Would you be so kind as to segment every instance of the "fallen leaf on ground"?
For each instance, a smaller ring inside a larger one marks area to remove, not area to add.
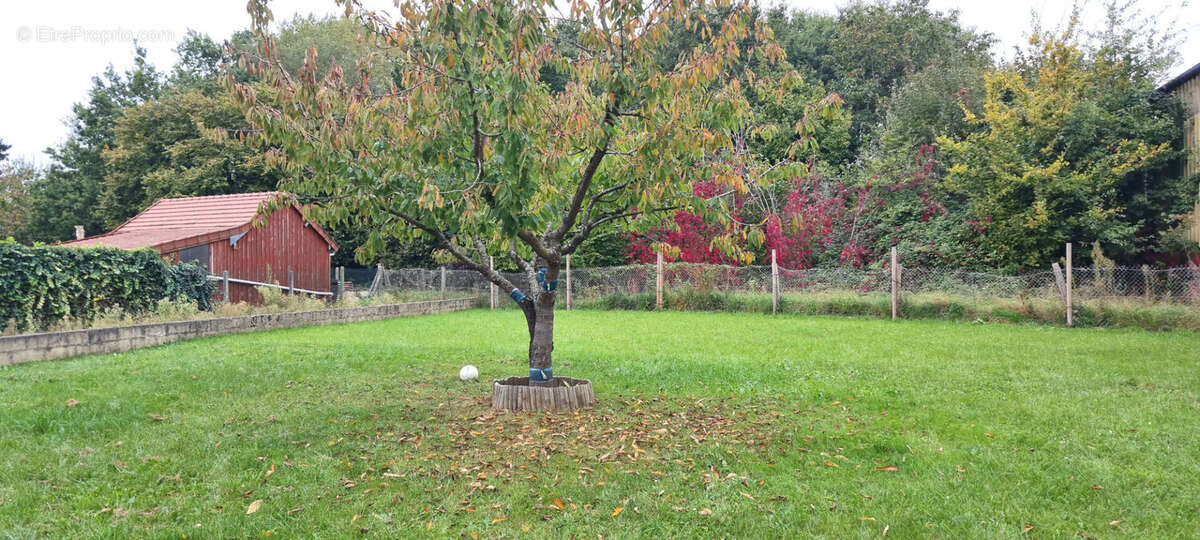
[[[712,515],[713,511],[707,508],[702,508],[699,512],[700,515]]]
[[[860,521],[875,521],[877,520],[873,517],[863,516],[865,517],[859,517]]]
[[[247,507],[246,514],[248,515],[257,512],[260,508],[263,501],[260,499],[254,501]]]
[[[505,516],[501,516],[493,519],[491,522],[493,525],[507,520],[508,518]]]
[[[65,405],[68,407],[73,407],[79,404],[80,402],[72,398],[66,401]]]
[[[165,421],[168,417],[165,415],[153,413],[149,413],[147,416],[151,419],[155,421]]]
[[[890,466],[876,467],[875,469],[876,471],[895,472],[899,471],[899,467],[888,465]]]
[[[1096,484],[1098,485],[1094,485],[1090,486],[1090,489],[1097,490],[1102,490],[1104,489],[1103,486]]]
[[[1118,524],[1122,523],[1122,520],[1116,520],[1112,521],[1108,524],[1111,526],[1120,525]]]
[[[612,512],[610,517],[616,517],[623,511],[624,507],[622,506],[618,506]]]
[[[826,460],[824,463],[825,465],[830,467],[837,468],[840,466],[831,461]]]
[[[1034,529],[1035,528],[1031,525],[1026,524],[1022,528],[1022,532],[1028,532]]]
[[[553,502],[554,506],[558,508],[560,510],[565,510],[565,504],[559,499],[555,498],[552,502]]]

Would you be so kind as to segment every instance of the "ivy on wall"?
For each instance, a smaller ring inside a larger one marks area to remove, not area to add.
[[[191,264],[169,265],[155,251],[148,249],[129,251],[113,248],[76,248],[41,246],[30,247],[11,242],[0,242],[0,327],[14,320],[18,329],[43,328],[65,319],[91,319],[109,308],[118,308],[133,314],[152,310],[161,299],[194,301],[201,309],[210,310],[214,287],[203,268]]]

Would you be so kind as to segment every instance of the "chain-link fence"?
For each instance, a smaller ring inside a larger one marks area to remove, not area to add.
[[[1113,267],[1103,268],[1075,268],[1072,272],[1072,291],[1076,302],[1098,299],[1131,299],[1154,303],[1183,303],[1200,305],[1200,266],[1164,269]],[[904,268],[900,277],[900,294],[937,294],[971,298],[1032,298],[1053,300],[1063,297],[1063,288],[1052,271],[1032,272],[1018,275],[934,268]],[[734,267],[718,265],[683,263],[665,263],[662,277],[664,293],[683,290],[704,293],[714,292],[768,295],[773,293],[771,266]],[[809,293],[842,293],[858,295],[891,294],[890,271],[837,267],[794,270],[779,268],[778,285],[780,295],[803,295]],[[625,266],[573,269],[569,276],[571,300],[577,303],[616,294],[656,294],[659,276],[656,265],[629,265]],[[439,292],[465,292],[488,295],[491,283],[473,270],[433,269],[384,269],[376,274],[370,287],[371,294],[392,290]],[[521,290],[530,287],[523,273],[502,273]],[[566,303],[567,274],[560,273],[558,302]],[[509,291],[497,291],[498,298],[503,299]]]

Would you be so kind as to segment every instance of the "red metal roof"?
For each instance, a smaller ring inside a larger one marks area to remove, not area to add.
[[[161,199],[111,232],[78,240],[64,242],[59,245],[71,247],[86,247],[101,246],[134,249],[145,247],[153,247],[164,253],[212,242],[226,236],[248,230],[262,203],[274,196],[278,192],[258,192],[242,194]],[[336,243],[315,223],[311,226],[333,249],[337,249]]]

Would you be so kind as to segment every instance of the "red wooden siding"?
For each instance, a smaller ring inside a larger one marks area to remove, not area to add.
[[[294,287],[318,291],[329,291],[331,282],[329,244],[311,226],[307,226],[298,209],[284,208],[272,214],[265,228],[250,227],[234,249],[227,237],[210,244],[212,274],[220,275],[227,270],[231,278],[263,282],[275,282],[287,287],[289,270],[294,271]],[[262,299],[250,285],[230,284],[230,301],[258,303]]]

